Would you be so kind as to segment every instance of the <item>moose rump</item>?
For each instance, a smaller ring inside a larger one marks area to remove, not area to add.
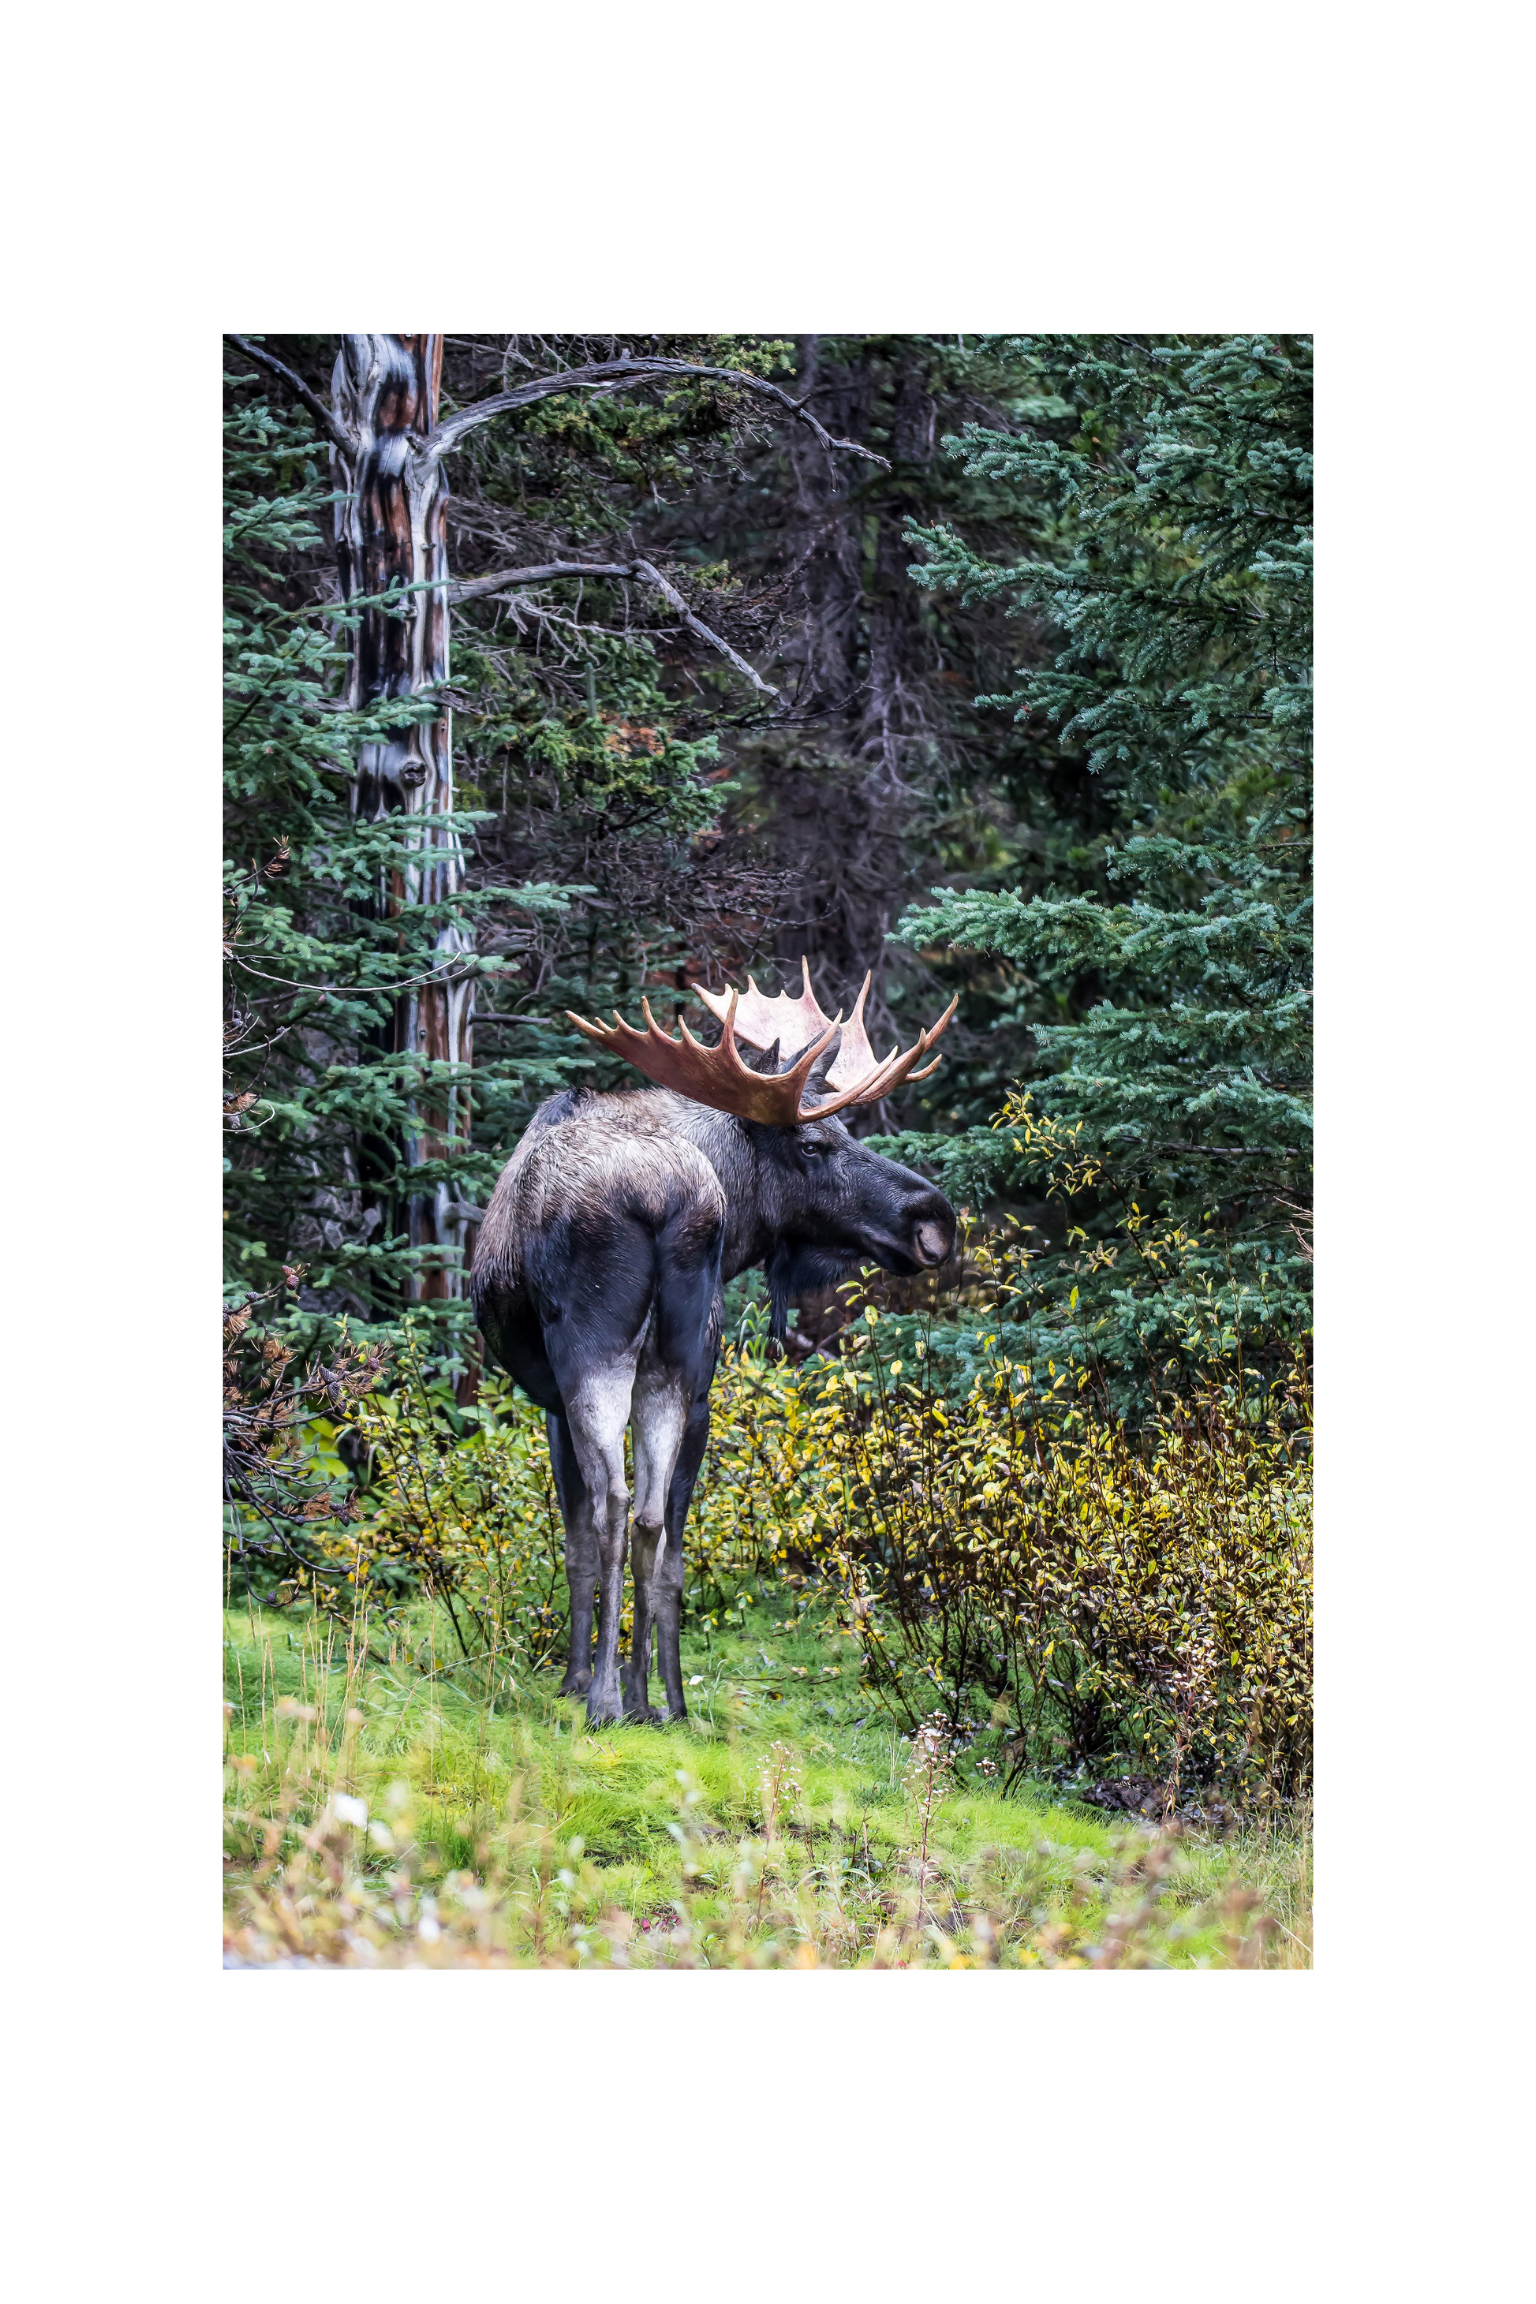
[[[577,1091],[543,1106],[498,1183],[478,1244],[472,1283],[477,1320],[494,1357],[544,1411],[556,1486],[566,1531],[565,1562],[571,1597],[571,1658],[561,1693],[586,1695],[593,1721],[658,1717],[647,1701],[653,1633],[670,1717],[685,1715],[680,1654],[683,1530],[708,1436],[708,1396],[720,1335],[724,1192],[709,1159],[683,1137],[632,1113],[621,1123],[581,1107],[598,1101]],[[629,1661],[620,1673],[618,1637],[633,1503],[634,1628]],[[625,1472],[625,1429],[633,1432],[634,1499]],[[591,1651],[594,1602],[599,1616],[596,1655]]]

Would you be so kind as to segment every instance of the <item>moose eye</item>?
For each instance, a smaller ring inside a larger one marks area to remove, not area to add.
[[[824,1140],[808,1138],[802,1140],[802,1149],[806,1156],[815,1159],[827,1158],[832,1148],[831,1144]]]

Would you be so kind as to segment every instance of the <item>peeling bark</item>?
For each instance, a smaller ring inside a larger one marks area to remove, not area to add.
[[[366,598],[398,587],[405,593],[400,610],[364,608],[354,635],[349,705],[420,697],[447,682],[449,667],[445,480],[441,455],[423,452],[437,425],[442,335],[344,335],[333,376],[335,531],[342,599]],[[450,902],[463,881],[458,842],[442,821],[454,807],[451,711],[445,706],[429,719],[360,748],[353,788],[353,808],[372,819],[399,812],[410,818],[413,862],[384,895],[385,910]],[[412,986],[395,1004],[394,1051],[459,1068],[455,1082],[414,1104],[405,1150],[408,1167],[444,1159],[468,1143],[474,979],[455,976],[455,963],[474,948],[460,924],[449,920],[437,932],[434,949],[445,980]],[[462,1252],[428,1266],[413,1279],[412,1292],[421,1301],[462,1296],[472,1234],[452,1187],[443,1182],[409,1195],[410,1245]]]

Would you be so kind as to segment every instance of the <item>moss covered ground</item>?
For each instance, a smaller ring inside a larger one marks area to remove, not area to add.
[[[967,1756],[942,1744],[927,1759],[859,1686],[857,1654],[816,1603],[765,1595],[684,1637],[689,1721],[589,1730],[581,1704],[557,1696],[557,1672],[469,1666],[422,1673],[369,1629],[237,1606],[226,1612],[228,1958],[346,1965],[889,1966],[1301,1966],[1309,1963],[1311,1844],[1300,1821],[1212,1834],[1159,1834],[1023,1784],[1007,1796]]]

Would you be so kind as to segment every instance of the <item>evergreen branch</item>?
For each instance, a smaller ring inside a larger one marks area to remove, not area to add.
[[[1306,1157],[1303,1148],[1290,1146],[1208,1146],[1168,1140],[1160,1147],[1161,1151],[1181,1153],[1204,1157],[1235,1159],[1247,1158]]]
[[[358,443],[331,410],[296,372],[274,355],[244,337],[229,335],[227,340],[247,356],[286,384],[319,424],[329,441],[349,458],[356,457]]]

